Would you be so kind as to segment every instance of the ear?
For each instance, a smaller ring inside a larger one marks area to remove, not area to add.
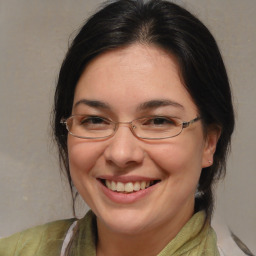
[[[221,129],[222,128],[214,126],[216,127],[209,127],[207,130],[207,134],[205,140],[204,150],[202,160],[202,168],[208,167],[212,165],[213,163],[213,158],[216,148],[219,138],[221,134]]]

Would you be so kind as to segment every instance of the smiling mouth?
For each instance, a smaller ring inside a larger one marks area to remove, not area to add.
[[[102,184],[112,191],[122,193],[132,193],[137,192],[141,190],[144,190],[160,182],[160,180],[146,181],[127,182],[125,183],[119,181],[115,181],[111,180],[101,179]]]

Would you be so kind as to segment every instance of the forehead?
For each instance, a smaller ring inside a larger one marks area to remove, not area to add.
[[[159,48],[154,46],[148,46],[139,44],[135,44],[124,48],[112,50],[100,55],[90,62],[84,71],[79,80],[75,91],[74,104],[78,101],[84,99],[100,100],[114,106],[120,104],[135,108],[138,104],[155,99],[159,99],[170,100],[178,103],[189,109],[197,109],[189,94],[183,84],[180,74],[178,62],[174,56]]]

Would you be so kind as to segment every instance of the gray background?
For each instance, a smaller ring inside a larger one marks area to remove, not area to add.
[[[68,0],[43,1],[36,0],[0,0],[0,87],[0,188],[0,236],[5,236],[28,227],[61,218],[67,218],[72,215],[70,198],[65,180],[59,173],[56,150],[52,142],[49,121],[53,98],[54,87],[60,65],[68,45],[68,40],[88,15],[92,14],[95,8],[101,1],[78,0],[74,1]],[[233,140],[232,152],[229,158],[227,178],[218,187],[218,191],[216,216],[227,223],[230,228],[256,253],[256,175],[255,171],[256,161],[256,138],[255,134],[256,120],[256,67],[255,63],[256,55],[255,45],[256,41],[256,0],[184,0],[179,2],[201,18],[215,36],[221,49],[229,74],[233,90],[237,124]],[[80,209],[80,215],[84,210]]]

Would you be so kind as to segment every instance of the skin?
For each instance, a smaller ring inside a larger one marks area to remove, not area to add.
[[[153,141],[137,139],[126,124],[121,125],[113,137],[102,140],[89,140],[76,138],[70,135],[68,137],[68,147],[71,177],[79,193],[97,216],[98,239],[97,250],[97,255],[113,256],[124,255],[155,255],[161,251],[170,240],[174,238],[180,230],[192,216],[194,211],[194,196],[202,168],[210,165],[209,160],[212,161],[219,133],[212,131],[204,135],[201,120],[183,130],[179,136],[167,139]],[[189,121],[200,115],[195,104],[183,85],[177,61],[174,56],[157,47],[138,44],[134,44],[127,47],[106,52],[90,62],[81,76],[77,85],[74,98],[73,114],[83,114],[84,112],[105,117],[115,121],[126,122],[147,115],[168,115],[178,117],[185,121]],[[140,179],[161,180],[157,184],[151,187],[151,191],[141,198],[131,203],[115,203],[102,192],[102,185],[97,178],[107,177],[114,180],[123,179]],[[143,109],[137,109],[141,104],[153,100],[167,100],[177,103],[171,105],[154,107]],[[94,107],[81,103],[76,105],[76,103],[84,99],[101,101],[109,107]]]

